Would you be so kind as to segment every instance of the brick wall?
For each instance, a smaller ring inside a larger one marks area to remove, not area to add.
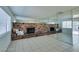
[[[16,35],[16,29],[19,29],[23,31],[27,32],[27,28],[35,28],[35,32],[36,34],[41,33],[45,33],[50,31],[50,27],[52,27],[56,28],[58,26],[55,24],[50,24],[38,23],[13,23],[12,36],[12,37],[16,37],[15,33]]]

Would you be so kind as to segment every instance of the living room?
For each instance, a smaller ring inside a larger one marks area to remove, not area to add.
[[[73,6],[1,6],[0,9],[0,15],[2,16],[0,21],[0,29],[3,29],[1,30],[0,30],[1,34],[0,32],[0,51],[2,52],[6,51],[4,52],[66,52],[66,51],[68,52],[79,51],[78,48],[79,41],[76,40],[79,39],[78,34],[79,36],[79,19],[78,21],[79,14],[78,16],[79,12],[79,7]]]

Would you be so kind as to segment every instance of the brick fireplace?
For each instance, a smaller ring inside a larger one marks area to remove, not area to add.
[[[50,32],[55,32],[56,31],[54,27],[50,27]]]
[[[27,34],[35,33],[35,27],[31,28],[27,28],[26,31],[27,29]]]
[[[45,35],[50,34],[52,34],[56,33],[56,30],[55,30],[58,26],[58,24],[51,24],[37,23],[13,23],[12,34],[12,40],[16,40],[26,38],[32,37]],[[23,31],[24,34],[22,35],[17,35],[16,30],[18,29],[19,31]]]

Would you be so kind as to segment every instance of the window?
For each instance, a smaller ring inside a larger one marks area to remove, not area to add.
[[[4,10],[0,8],[0,35],[5,33],[11,30],[11,18]]]
[[[75,14],[77,15],[73,15],[73,18],[78,18],[79,16],[79,14]]]
[[[72,21],[63,21],[62,24],[62,28],[72,28]]]

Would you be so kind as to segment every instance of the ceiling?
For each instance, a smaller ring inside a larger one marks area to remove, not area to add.
[[[62,12],[73,9],[74,8],[76,7],[74,6],[10,6],[10,8],[16,17],[17,16],[25,17],[38,18],[42,18],[40,19],[44,18],[48,18],[51,17],[57,13]]]

